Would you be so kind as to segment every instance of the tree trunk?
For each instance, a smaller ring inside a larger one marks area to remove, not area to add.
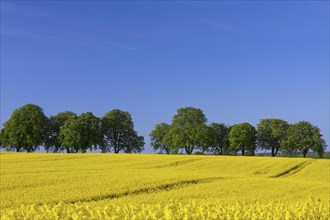
[[[308,148],[306,151],[306,149],[302,151],[302,153],[304,157],[305,159],[308,152]]]
[[[245,150],[244,149],[241,150],[242,152],[243,157],[245,154]]]
[[[293,155],[293,153],[291,149],[289,152],[289,156],[292,157]]]
[[[272,147],[272,152],[271,153],[273,158],[276,154],[275,153],[275,149],[276,148]]]
[[[276,156],[278,152],[280,147],[276,147],[275,153],[274,156]]]
[[[115,144],[114,149],[114,153],[117,153],[115,154],[119,153],[120,149],[117,145],[118,144]]]
[[[185,150],[188,155],[191,155],[192,154],[192,150],[194,149],[190,149],[190,147],[189,146],[185,146]]]
[[[70,154],[70,149],[68,148],[66,148],[68,154],[69,152]]]

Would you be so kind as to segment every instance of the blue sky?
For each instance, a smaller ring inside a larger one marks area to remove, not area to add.
[[[34,103],[42,107],[47,115],[53,115],[61,111],[70,110],[79,114],[89,111],[100,117],[113,108],[117,108],[131,112],[136,130],[146,138],[146,152],[151,152],[148,135],[154,125],[163,121],[169,123],[177,108],[191,106],[201,108],[207,116],[209,122],[222,122],[228,124],[247,122],[256,125],[260,119],[272,117],[284,119],[291,123],[306,120],[320,127],[329,145],[329,1],[270,1],[266,2],[252,1],[195,1],[191,2],[113,1],[109,2],[103,1],[1,1],[1,124],[7,120],[14,109],[28,103]]]

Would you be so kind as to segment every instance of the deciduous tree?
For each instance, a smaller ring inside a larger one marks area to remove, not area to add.
[[[242,124],[237,124],[232,126],[230,130],[229,135],[230,146],[231,150],[236,151],[234,152],[241,151],[243,156],[244,154],[245,156],[246,150],[249,154],[250,155],[254,155],[254,153],[256,146],[256,129],[251,124],[247,123],[240,123]]]
[[[208,127],[208,141],[209,151],[215,154],[221,155],[229,149],[229,136],[228,138],[229,132],[229,128],[224,124],[215,123],[211,123]]]
[[[151,139],[151,145],[155,151],[158,150],[162,153],[164,150],[166,154],[175,153],[177,153],[178,149],[171,144],[171,138],[169,138],[171,126],[163,122],[163,123],[158,124],[156,125],[154,130],[149,135]]]
[[[133,121],[129,112],[122,111],[118,109],[114,109],[106,114],[102,119],[102,131],[104,139],[104,143],[102,151],[104,152],[108,152],[112,150],[116,153],[123,151],[127,153],[140,152],[144,150],[144,140],[143,136],[139,136],[135,130],[134,131],[134,126]]]
[[[194,149],[200,149],[204,151],[207,145],[207,135],[208,129],[206,124],[207,120],[202,110],[197,108],[191,107],[187,107],[185,108],[181,108],[177,110],[177,114],[173,116],[171,127],[170,138],[175,146],[173,147],[183,148],[187,154],[192,154]]]
[[[102,135],[100,127],[100,119],[95,116],[90,112],[89,112],[79,115],[81,116],[69,118],[65,123],[60,129],[60,140],[62,149],[66,149],[68,153],[76,153],[80,151],[84,153],[89,149],[90,150],[97,149],[100,144],[102,139]]]
[[[285,121],[280,119],[271,118],[269,119],[264,119],[260,120],[260,122],[257,126],[257,145],[262,149],[271,150],[271,153],[273,157],[277,154],[281,147],[281,142],[284,138],[286,135],[287,130],[289,126],[288,122]]]
[[[47,131],[48,122],[47,118],[44,114],[43,109],[36,105],[32,104],[27,104],[15,110],[12,114],[10,118],[4,125],[0,136],[2,145],[8,150],[14,149],[18,152],[22,150],[26,150],[28,152],[32,152],[36,150],[45,142]]]
[[[302,121],[297,123],[296,123],[289,126],[286,137],[283,139],[282,144],[284,149],[288,151],[295,151],[293,150],[300,151],[303,155],[305,158],[307,154],[310,150],[317,152],[320,156],[322,156],[326,147],[326,143],[322,136],[322,135],[319,128],[306,121]]]
[[[73,118],[73,119],[77,117],[76,114],[70,111],[64,111],[66,112],[61,112],[49,118],[49,127],[48,132],[49,132],[47,140],[45,144],[45,150],[48,152],[59,152],[61,149],[60,128],[65,124],[65,122],[71,118]]]

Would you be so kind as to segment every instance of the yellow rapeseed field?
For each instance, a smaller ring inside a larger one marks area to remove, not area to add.
[[[1,153],[1,219],[159,219],[330,219],[330,208],[329,204],[330,196],[330,160],[325,160],[294,158],[285,158],[226,156],[174,155],[85,154]]]

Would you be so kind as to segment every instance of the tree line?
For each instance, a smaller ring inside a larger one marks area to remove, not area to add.
[[[194,150],[202,153],[206,152],[219,155],[237,155],[239,151],[243,155],[255,155],[255,150],[270,150],[272,157],[276,156],[279,151],[292,155],[298,153],[302,153],[305,158],[309,151],[313,151],[322,156],[326,147],[326,143],[319,128],[306,121],[290,124],[286,120],[271,118],[265,119],[261,119],[256,128],[252,125],[246,122],[230,126],[223,123],[215,123],[207,124],[207,119],[202,110],[194,107],[187,107],[178,109],[172,120],[171,124],[167,124],[163,122],[156,125],[154,129],[150,134],[151,140],[151,144],[154,150],[158,150],[167,154],[176,153],[180,150],[184,151],[188,154],[192,154]]]
[[[322,156],[326,147],[326,143],[319,128],[306,121],[290,124],[286,120],[272,118],[262,119],[256,127],[246,122],[229,126],[222,123],[213,123],[207,124],[207,119],[202,110],[194,107],[178,108],[170,124],[163,122],[156,125],[149,135],[153,149],[161,153],[174,154],[181,152],[188,154],[197,153],[204,153],[220,155],[236,155],[240,153],[244,155],[255,155],[255,150],[269,150],[272,156],[276,156],[280,152],[291,154],[302,153],[305,158],[309,151],[313,151]],[[47,117],[39,106],[31,104],[27,104],[15,110],[8,121],[4,123],[0,133],[1,146],[7,150],[23,151],[32,152],[38,150],[41,145],[48,152],[84,153],[88,150],[98,150],[102,152],[127,153],[138,153],[144,150],[144,137],[139,135],[134,129],[134,125],[130,113],[117,109],[111,110],[99,119],[90,112],[77,115],[70,111],[61,112],[53,116]]]
[[[23,151],[32,152],[38,150],[40,146],[43,146],[47,152],[60,152],[64,151],[68,153],[76,153],[80,152],[84,153],[88,150],[101,150],[101,152],[108,152],[112,151],[116,153],[122,152],[129,153],[140,152],[144,150],[144,137],[139,135],[134,129],[134,125],[131,115],[127,112],[116,109],[110,111],[100,118],[96,117],[90,112],[88,112],[78,115],[70,111],[61,112],[53,116],[46,117],[42,108],[33,104],[27,104],[15,110],[12,114],[9,120],[4,123],[0,133],[0,138],[1,146],[7,150],[14,150],[17,152]]]

